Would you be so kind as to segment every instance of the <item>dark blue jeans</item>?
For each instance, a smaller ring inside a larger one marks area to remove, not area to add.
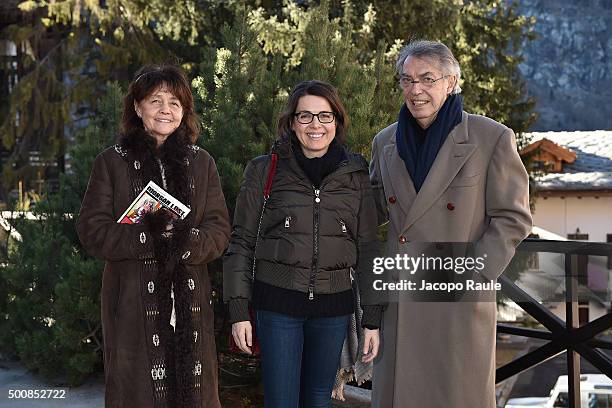
[[[258,310],[256,314],[257,336],[261,349],[262,371],[264,387],[264,400],[266,408],[330,408],[332,390],[340,361],[340,357],[349,321],[349,315],[337,317],[311,318],[295,317],[268,311]]]

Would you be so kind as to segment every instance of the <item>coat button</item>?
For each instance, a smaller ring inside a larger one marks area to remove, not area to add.
[[[198,361],[197,360],[194,368],[193,373],[196,376],[200,376],[202,372],[202,366],[200,362]]]
[[[447,204],[447,209],[451,211],[453,211],[455,208],[454,204],[450,202],[448,203]]]
[[[397,200],[395,196],[390,196],[388,199],[389,203],[393,204],[396,203]]]
[[[399,242],[402,244],[406,243],[407,241],[406,237],[402,235],[399,238]]]
[[[185,260],[191,255],[191,252],[190,251],[186,251],[182,256],[182,259]]]
[[[141,232],[139,236],[139,241],[140,239],[141,244],[145,244],[146,242],[146,234],[145,232]]]

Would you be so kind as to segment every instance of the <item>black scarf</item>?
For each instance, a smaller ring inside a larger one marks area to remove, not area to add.
[[[316,188],[320,187],[322,180],[328,175],[338,168],[339,163],[347,159],[347,153],[340,143],[334,138],[330,144],[326,153],[322,157],[307,158],[302,151],[299,141],[295,135],[291,135],[291,140],[293,153],[300,167],[304,171],[311,182]]]
[[[195,362],[193,346],[193,327],[191,307],[193,299],[192,293],[185,283],[188,279],[186,267],[179,260],[189,235],[189,230],[193,221],[191,212],[184,220],[173,221],[172,238],[164,238],[162,234],[169,219],[160,211],[146,216],[144,221],[154,240],[154,254],[158,264],[155,282],[157,305],[159,313],[157,321],[160,343],[163,347],[166,372],[168,407],[194,407],[194,381],[193,370]],[[157,149],[155,139],[142,130],[138,130],[133,134],[121,137],[119,142],[128,152],[130,158],[140,160],[143,187],[151,180],[163,187],[158,158],[163,163],[167,185],[167,191],[186,205],[191,206],[191,190],[187,163],[191,142],[181,126]],[[174,292],[176,319],[176,326],[174,331],[170,323],[172,309],[171,288]]]
[[[434,122],[426,129],[422,129],[404,103],[400,110],[396,135],[396,143],[399,155],[402,159],[411,178],[416,192],[420,190],[434,162],[441,147],[452,130],[462,119],[462,97],[457,94],[449,96],[438,112]]]

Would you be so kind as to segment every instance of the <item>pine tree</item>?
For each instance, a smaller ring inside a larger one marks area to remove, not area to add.
[[[199,108],[203,123],[202,145],[215,157],[221,178],[223,188],[229,208],[233,209],[245,165],[251,158],[268,152],[275,135],[276,119],[285,97],[281,92],[281,83],[283,75],[279,58],[268,58],[256,42],[255,35],[247,23],[247,9],[238,10],[235,26],[226,25],[222,31],[222,42],[219,48],[209,48],[204,51],[204,58],[199,68],[202,74],[192,82],[199,100]]]
[[[366,53],[363,48],[374,40],[370,37],[371,9],[365,12],[361,26],[357,29],[355,25],[356,19],[350,2],[344,2],[342,17],[332,18],[329,1],[322,1],[320,5],[304,9],[291,2],[283,9],[283,16],[267,16],[263,8],[252,11],[249,17],[250,25],[257,33],[257,37],[264,51],[273,56],[282,56],[285,60],[284,69],[287,73],[283,81],[287,90],[302,80],[317,79],[329,82],[338,88],[341,99],[347,109],[351,123],[348,134],[348,144],[355,151],[363,154],[368,158],[372,138],[381,129],[392,121],[401,99],[394,79],[392,62],[383,43]]]
[[[522,60],[521,50],[523,45],[534,38],[533,27],[536,19],[520,15],[517,10],[518,2],[498,0],[442,1],[418,0],[372,0],[376,20],[373,26],[373,35],[376,40],[384,40],[387,44],[406,43],[414,39],[440,40],[452,50],[462,69],[462,85],[466,110],[488,116],[509,126],[519,133],[519,144],[524,143],[521,133],[526,131],[535,120],[534,101],[526,96],[524,81],[521,76],[518,67]]]
[[[207,47],[199,69],[202,74],[195,84],[202,101],[201,108],[205,126],[204,144],[217,158],[230,208],[238,188],[241,172],[249,158],[264,152],[264,147],[274,136],[278,112],[291,88],[302,80],[318,79],[330,82],[337,87],[349,114],[349,147],[369,157],[371,139],[380,130],[394,121],[402,101],[394,68],[397,52],[406,39],[424,37],[442,40],[453,48],[461,65],[466,110],[489,116],[511,126],[518,132],[524,131],[534,119],[533,102],[525,97],[518,69],[521,44],[530,38],[531,20],[517,14],[513,4],[475,0],[468,2],[425,2],[418,0],[405,0],[399,5],[377,0],[370,5],[360,2],[323,0],[318,4],[301,5],[290,1],[281,7],[276,3],[268,4],[276,14],[270,14],[263,8],[239,10],[235,26],[223,30],[222,40],[217,47]],[[423,15],[446,23],[422,25]],[[403,21],[401,25],[389,25],[389,21]]]
[[[71,151],[73,166],[69,174],[61,176],[59,192],[47,195],[36,207],[34,214],[40,219],[36,221],[22,219],[16,225],[23,239],[9,255],[7,266],[0,268],[0,286],[5,292],[0,307],[0,349],[19,358],[30,370],[41,373],[55,381],[66,382],[73,385],[81,383],[89,374],[100,370],[102,342],[99,297],[101,282],[102,263],[88,256],[80,247],[75,231],[75,219],[84,193],[95,156],[116,138],[116,127],[120,120],[120,90],[116,84],[110,84],[101,103],[101,111],[94,122],[77,134],[75,146]]]
[[[281,24],[276,18],[267,16],[263,9],[251,10],[244,8],[237,10],[235,26],[226,25],[222,32],[222,40],[218,48],[208,47],[203,52],[203,60],[198,69],[203,74],[192,82],[200,103],[198,107],[204,125],[203,146],[216,158],[229,207],[232,211],[245,164],[253,157],[267,152],[276,136],[276,127],[279,113],[286,102],[289,91],[300,81],[310,79],[326,80],[336,85],[353,123],[349,132],[349,143],[355,150],[367,154],[373,134],[391,120],[399,94],[382,44],[373,54],[374,58],[365,65],[359,63],[359,49],[355,46],[354,30],[350,20],[330,19],[328,4],[324,1],[322,5],[304,10],[290,3],[285,10],[287,20]]]
[[[19,79],[9,96],[8,107],[2,109],[3,115],[0,119],[0,137],[4,148],[12,154],[2,167],[4,188],[10,188],[19,180],[30,181],[34,175],[28,164],[30,150],[39,150],[44,159],[52,163],[64,154],[72,133],[97,110],[96,105],[104,91],[104,84],[109,81],[122,81],[124,85],[138,68],[145,63],[178,62],[189,70],[197,57],[199,47],[218,42],[217,22],[232,20],[233,13],[224,2],[216,0],[158,0],[138,1],[128,0],[88,1],[58,0],[50,2],[27,0],[18,5],[24,16],[20,23],[8,26],[0,36],[16,44],[19,51]]]
[[[362,66],[371,66],[383,53],[387,59],[368,73],[363,86],[367,87],[374,76],[377,80],[376,92],[382,92],[388,104],[387,116],[395,117],[401,104],[398,92],[384,83],[395,80],[394,61],[401,46],[414,39],[440,40],[449,46],[459,61],[462,71],[462,87],[466,110],[488,116],[513,128],[519,135],[519,145],[525,144],[521,134],[535,121],[534,101],[526,96],[525,89],[518,67],[522,59],[522,45],[533,38],[534,19],[519,15],[515,2],[475,0],[468,1],[376,0],[369,2],[344,0],[340,2],[322,0],[319,6],[289,2],[282,8],[277,5],[269,15],[261,8],[252,13],[251,19],[261,44],[268,53],[288,55],[292,66],[307,66],[309,61],[302,61],[309,53],[318,57],[319,71],[312,66],[303,69],[310,75],[320,75],[339,82],[335,84],[343,91],[343,79],[324,67],[335,65],[338,54],[326,51],[324,45],[317,42],[317,35],[333,48],[333,39],[341,39],[342,43],[352,42],[351,63],[359,62]],[[327,9],[330,22],[339,26],[331,30],[324,25],[308,38],[307,27],[313,15],[311,11],[318,8]],[[348,99],[347,106],[355,106]],[[378,103],[385,102],[377,98]]]

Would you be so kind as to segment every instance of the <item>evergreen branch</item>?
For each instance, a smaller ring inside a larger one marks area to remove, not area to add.
[[[88,321],[87,325],[90,332],[83,337],[80,341],[82,343],[86,341],[87,339],[92,338],[95,340],[97,345],[101,347],[101,343],[100,342],[95,335],[100,329],[101,327],[101,323],[98,323],[94,329],[92,331],[90,323]]]
[[[68,39],[68,37],[65,37],[62,39],[55,45],[49,51],[37,65],[38,66],[34,69],[38,69],[46,63],[50,56],[62,47]]]
[[[240,25],[240,30],[238,38],[237,56],[238,56],[238,70],[237,72],[241,73],[243,54],[244,56],[244,51],[243,51],[245,39],[245,31],[248,30],[247,19],[247,6],[245,5],[243,10],[242,21]]]
[[[143,25],[143,28],[139,29],[135,25],[130,17],[126,13],[126,9],[120,6],[119,11],[123,21],[129,26],[142,47],[147,46],[145,38],[142,34],[144,32],[148,33],[157,43],[161,43],[161,40],[155,31],[153,30],[146,24]],[[169,52],[172,53],[172,51]]]

